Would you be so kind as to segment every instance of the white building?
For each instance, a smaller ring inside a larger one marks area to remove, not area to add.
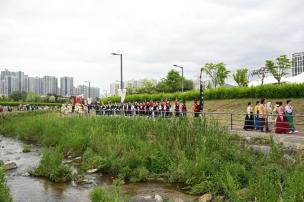
[[[296,53],[292,54],[292,62],[293,60],[292,69],[292,76],[296,76],[304,72],[304,52],[300,52],[302,53]]]

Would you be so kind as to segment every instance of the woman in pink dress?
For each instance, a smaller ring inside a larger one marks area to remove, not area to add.
[[[279,107],[277,109],[277,113],[276,126],[275,133],[280,133],[278,134],[285,133],[283,134],[290,133],[290,128],[285,115],[284,109],[282,105],[282,102],[278,102]]]

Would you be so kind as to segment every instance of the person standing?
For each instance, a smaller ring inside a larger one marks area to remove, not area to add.
[[[271,102],[267,102],[266,107],[266,115],[267,113],[266,118],[266,122],[265,120],[266,128],[266,132],[269,132],[270,131],[269,126],[270,128],[270,123],[271,123],[273,119],[272,114],[273,109],[272,108],[272,104]]]
[[[247,113],[245,117],[245,121],[243,129],[246,130],[253,130],[254,128],[254,121],[253,108],[251,102],[249,102],[247,108]]]
[[[199,117],[200,107],[197,102],[197,100],[195,100],[193,106],[192,105],[192,110],[194,114],[194,117]]]
[[[187,109],[186,102],[184,99],[180,108],[180,111],[183,117],[185,117],[187,114]]]
[[[260,103],[261,102],[257,101],[255,106],[254,109],[254,117],[255,115],[254,119],[255,125],[255,129],[258,130],[260,129],[260,125],[259,114],[259,107]]]
[[[180,107],[179,104],[177,97],[176,99],[174,108],[175,112],[175,116],[178,117],[180,115],[179,110]]]
[[[284,109],[282,105],[282,102],[278,102],[277,113],[276,126],[275,133],[282,134],[280,133],[284,133],[285,134],[290,132],[289,125],[286,119],[285,112],[284,114]]]
[[[266,122],[267,112],[265,104],[265,99],[261,99],[259,107],[259,113],[260,127],[260,131],[262,132],[264,131],[264,127]],[[267,133],[267,129],[266,127],[266,131]]]
[[[285,107],[285,113],[287,121],[289,124],[290,130],[291,128],[292,133],[296,133],[299,132],[295,130],[293,115],[293,109],[292,102],[291,100],[287,100],[287,105]]]

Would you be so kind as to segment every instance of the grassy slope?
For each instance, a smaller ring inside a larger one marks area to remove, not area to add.
[[[134,182],[147,180],[152,177],[164,177],[168,182],[185,184],[192,193],[200,194],[208,192],[236,201],[251,201],[255,198],[259,201],[293,201],[297,199],[304,200],[304,167],[299,155],[294,157],[295,162],[284,159],[281,148],[277,145],[272,145],[272,153],[268,156],[252,153],[245,146],[243,141],[236,136],[231,136],[228,131],[215,123],[203,121],[199,119],[177,119],[169,120],[159,119],[152,121],[142,118],[105,117],[88,119],[83,117],[61,117],[55,114],[30,113],[5,116],[0,122],[0,133],[15,136],[27,140],[37,141],[52,149],[47,150],[39,167],[41,173],[47,177],[53,176],[54,171],[62,173],[60,161],[65,154],[81,155],[83,158],[82,169],[97,168],[102,172],[111,173],[126,181]],[[51,164],[56,166],[50,167]]]

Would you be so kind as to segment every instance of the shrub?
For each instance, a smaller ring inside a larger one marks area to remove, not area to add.
[[[209,89],[204,91],[205,99],[209,100],[220,99],[227,99],[250,98],[276,98],[280,99],[285,98],[300,98],[304,97],[304,84],[280,84],[282,85],[268,84],[270,85],[265,85],[253,87],[221,87],[214,89]],[[180,100],[185,100],[189,101],[199,99],[199,91],[194,91],[170,93],[144,94],[140,94],[128,95],[125,100],[125,102],[135,101],[139,102],[150,101],[150,100],[157,101],[164,100],[173,101],[177,98]],[[113,96],[101,100],[102,103],[106,104],[110,101],[113,103],[119,103],[121,98],[117,96]]]
[[[6,187],[5,180],[5,171],[3,167],[3,163],[4,162],[0,161],[0,202],[10,202],[12,201],[11,197],[9,193],[9,189]]]
[[[127,201],[122,195],[120,189],[120,181],[114,181],[111,190],[107,190],[101,187],[97,187],[93,189],[90,193],[90,198],[91,202],[118,202]]]

